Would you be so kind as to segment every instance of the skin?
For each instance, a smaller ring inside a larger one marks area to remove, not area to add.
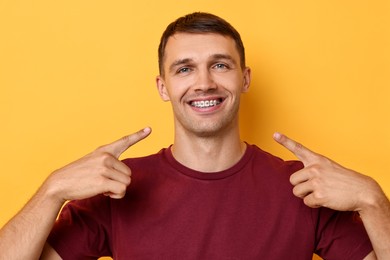
[[[274,140],[282,145],[294,154],[304,164],[304,168],[290,176],[290,182],[294,186],[293,191],[294,195],[302,199],[306,205],[313,208],[322,207],[326,207],[340,211],[355,211],[359,213],[374,249],[365,259],[389,259],[390,255],[390,203],[388,199],[377,182],[370,177],[344,167],[324,156],[316,153],[310,150],[299,143],[279,133],[274,133]]]
[[[239,56],[232,39],[214,34],[176,34],[168,40],[164,65],[165,75],[157,77],[156,82],[162,100],[171,102],[174,114],[175,130],[175,137],[172,151],[175,158],[187,167],[207,173],[227,169],[237,162],[242,156],[246,148],[245,143],[240,139],[238,123],[238,109],[241,95],[248,91],[251,75],[249,68],[241,68],[239,64]],[[66,200],[87,198],[99,194],[104,194],[116,199],[122,198],[131,180],[131,170],[117,159],[121,153],[150,134],[150,129],[146,128],[132,135],[123,138],[111,144],[103,146],[82,158],[52,173],[35,195],[26,205],[0,232],[0,249],[5,259],[25,259],[38,258],[41,254],[41,259],[61,259],[55,251],[45,242],[60,209]],[[304,163],[304,168],[292,175],[290,181],[294,187],[293,192],[309,207],[325,206],[338,210],[351,210],[358,211],[363,221],[376,253],[372,252],[364,259],[389,259],[390,231],[390,204],[377,183],[369,177],[345,168],[325,157],[313,152],[289,138],[277,133],[273,139],[295,154]],[[218,101],[215,106],[207,107],[194,106],[194,102],[207,101]]]
[[[178,161],[187,166],[204,172],[224,170],[239,160],[245,148],[239,136],[238,123],[238,108],[240,95],[248,91],[250,80],[250,68],[238,68],[239,57],[233,40],[220,35],[212,34],[197,35],[180,33],[175,35],[168,40],[164,66],[165,76],[157,76],[157,85],[161,98],[172,103],[175,119],[175,142],[173,148],[173,154]],[[389,231],[390,208],[388,200],[377,183],[369,177],[345,168],[325,157],[313,152],[285,136],[277,133],[273,138],[292,152],[304,163],[305,168],[292,175],[290,180],[294,187],[293,192],[295,196],[302,198],[305,204],[310,207],[327,207],[337,210],[352,210],[360,213],[379,259],[386,259],[389,255]],[[224,98],[222,105],[208,109],[198,109],[191,106],[193,100],[212,99]],[[229,56],[228,68],[217,64],[225,64],[226,60],[215,57],[225,57]],[[378,259],[373,250],[365,259]],[[223,160],[220,155],[226,156],[227,160]],[[382,239],[378,239],[377,234],[381,234]]]
[[[102,146],[91,153],[76,161],[52,173],[37,192],[20,212],[5,225],[0,231],[0,250],[1,254],[0,259],[38,259],[41,255],[41,259],[61,259],[57,253],[48,245],[44,244],[52,228],[58,213],[65,201],[73,199],[81,199],[91,197],[100,194],[105,194],[110,197],[116,199],[122,198],[125,194],[126,188],[131,182],[131,170],[118,159],[121,154],[131,146],[149,135],[151,130],[150,128],[146,128],[138,132],[120,139],[110,144]]]
[[[232,39],[216,34],[196,34],[178,33],[169,39],[166,46],[166,55],[164,65],[165,76],[157,76],[156,83],[162,100],[171,102],[174,114],[175,138],[172,150],[174,157],[181,163],[198,171],[211,172],[226,169],[236,163],[241,157],[245,150],[245,144],[240,140],[238,122],[238,111],[241,94],[248,91],[251,77],[251,72],[249,68],[241,68],[239,54]],[[222,103],[208,108],[198,108],[191,105],[193,101],[217,100]]]

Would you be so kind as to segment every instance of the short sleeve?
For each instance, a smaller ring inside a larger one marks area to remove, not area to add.
[[[48,238],[48,242],[64,260],[69,259],[96,259],[102,256],[111,256],[111,245],[110,241],[111,225],[110,199],[105,196],[97,196],[89,199],[76,201],[72,201],[66,204],[63,208]]]
[[[319,211],[317,226],[316,241],[317,246],[315,254],[316,253],[324,259],[362,259],[368,255],[373,249],[370,241],[358,213],[354,212],[341,212],[335,211],[325,208],[321,208]]]

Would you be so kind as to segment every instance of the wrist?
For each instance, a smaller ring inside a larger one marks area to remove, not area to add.
[[[362,217],[366,215],[372,214],[372,213],[382,209],[385,204],[386,206],[389,202],[386,196],[380,186],[374,179],[370,178],[370,185],[368,185],[367,189],[363,194],[362,202],[357,211],[359,212],[359,213]]]
[[[66,201],[61,194],[61,189],[58,188],[58,184],[57,186],[54,181],[51,180],[51,175],[42,185],[38,192],[48,204],[56,206],[57,205],[61,207]]]

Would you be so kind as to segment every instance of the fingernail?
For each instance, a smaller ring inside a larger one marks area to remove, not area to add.
[[[151,128],[149,127],[147,127],[143,129],[143,132],[147,134],[151,132]]]
[[[275,138],[273,139],[280,140],[282,136],[279,132],[275,132],[273,136]]]

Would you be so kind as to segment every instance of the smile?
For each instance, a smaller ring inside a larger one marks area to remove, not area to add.
[[[219,99],[214,99],[216,100],[208,100],[196,101],[192,101],[190,104],[191,106],[199,108],[207,108],[212,107],[218,105],[223,101]]]

